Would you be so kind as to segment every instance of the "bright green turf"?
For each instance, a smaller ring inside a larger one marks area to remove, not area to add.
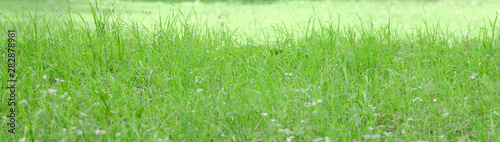
[[[18,141],[22,139],[40,141],[127,141],[235,141],[310,141],[322,139],[332,141],[500,141],[500,48],[499,23],[495,11],[500,5],[492,3],[474,5],[426,3],[383,3],[364,2],[360,3],[282,2],[266,5],[226,5],[222,3],[200,4],[196,6],[161,4],[162,10],[158,12],[158,3],[115,3],[118,12],[108,13],[101,11],[110,8],[102,3],[97,11],[86,3],[69,3],[73,10],[67,11],[68,7],[62,6],[53,9],[43,8],[47,3],[31,3],[25,5],[30,12],[15,7],[9,11],[3,11],[0,28],[5,38],[8,29],[16,29],[18,36],[17,61],[19,98],[17,135],[8,134],[5,117],[1,119],[0,141]],[[1,57],[2,90],[1,111],[3,117],[7,115],[6,65],[7,49],[6,40],[2,40]],[[219,13],[227,14],[219,19]]]

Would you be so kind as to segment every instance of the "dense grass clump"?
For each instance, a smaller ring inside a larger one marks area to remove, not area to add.
[[[41,18],[35,13],[27,11],[27,16],[9,16],[0,22],[1,33],[14,28],[17,32],[18,85],[19,95],[17,135],[5,133],[8,126],[2,125],[1,141],[33,140],[38,141],[274,141],[465,141],[498,141],[500,114],[500,53],[498,21],[495,17],[478,30],[472,30],[467,34],[459,34],[424,23],[411,30],[396,30],[389,22],[384,26],[375,28],[371,22],[353,26],[340,26],[341,17],[331,24],[312,17],[308,26],[295,30],[283,25],[274,26],[274,36],[270,36],[270,31],[263,31],[259,39],[240,39],[235,33],[237,29],[190,22],[191,15],[176,12],[158,17],[153,25],[144,25],[136,21],[124,20],[121,15],[91,4],[92,19],[85,19],[80,13],[68,10],[68,18]],[[1,57],[5,62],[7,50],[6,42],[2,40]],[[2,67],[2,84],[6,84],[7,72]],[[8,110],[1,108],[0,112],[6,115]],[[8,120],[4,117],[0,122],[5,125]]]

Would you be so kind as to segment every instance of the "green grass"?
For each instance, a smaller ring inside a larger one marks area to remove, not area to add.
[[[76,5],[72,11],[58,11],[40,8],[36,11],[34,2],[26,8],[5,12],[0,24],[1,33],[6,34],[8,29],[16,29],[17,37],[18,113],[16,135],[7,134],[6,116],[1,119],[0,141],[19,141],[24,138],[28,141],[273,141],[311,141],[315,140],[332,141],[499,141],[500,133],[500,55],[498,15],[492,8],[499,5],[489,4],[472,6],[419,3],[395,3],[384,13],[371,13],[388,3],[338,3],[304,2],[310,7],[300,7],[300,2],[280,2],[267,5],[233,5],[226,7],[220,3],[200,4],[196,7],[175,5],[145,19],[137,11],[148,6],[158,8],[157,3],[116,3],[126,5],[135,4],[133,9],[121,9],[130,12],[112,12],[112,7],[100,5]],[[5,86],[8,77],[6,63],[2,62],[2,103],[0,111],[3,117],[8,114],[8,91]],[[339,10],[347,11],[353,5],[358,15],[328,12],[328,5],[345,6]],[[457,10],[475,13],[473,20],[443,15]],[[214,15],[221,12],[209,8],[218,6],[229,14],[241,14],[236,18],[218,19]],[[2,61],[7,60],[7,40],[2,40],[0,56]],[[243,8],[249,8],[256,16],[267,12],[269,17],[252,17],[244,14]],[[309,9],[295,17],[283,13],[301,9]],[[417,12],[424,6],[432,7],[427,16]],[[220,27],[221,21],[229,24]],[[414,18],[403,19],[409,15]],[[448,22],[437,22],[444,19]]]

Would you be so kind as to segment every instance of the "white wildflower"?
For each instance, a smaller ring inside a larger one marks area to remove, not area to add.
[[[24,137],[20,139],[19,142],[26,142],[27,138],[25,137]]]
[[[47,75],[45,75],[41,78],[46,79],[47,79]]]
[[[323,100],[319,99],[315,102],[320,103],[322,103]]]
[[[80,130],[78,130],[76,131],[77,135],[82,135],[84,133]]]
[[[375,130],[373,129],[375,128],[371,127],[366,128],[371,131],[371,130]]]
[[[48,89],[47,92],[51,94],[55,94],[57,91],[57,89]]]
[[[63,128],[62,131],[65,132],[68,130],[65,128]]]
[[[474,74],[473,74],[470,76],[468,77],[471,79],[475,79],[477,75],[475,72]]]
[[[102,135],[106,133],[104,130],[100,130],[99,128],[97,129],[93,132],[97,135]]]
[[[24,99],[20,101],[19,104],[27,104],[27,100]]]
[[[408,118],[407,121],[415,121],[411,118]]]
[[[59,82],[64,82],[66,80],[56,78],[55,80],[54,78],[54,81]]]
[[[438,99],[433,99],[433,102],[436,102],[437,100]]]
[[[309,107],[311,106],[311,103],[307,102],[304,102],[304,106]]]
[[[363,135],[363,138],[368,139],[378,139],[382,136],[379,134],[375,134],[373,135]]]
[[[292,142],[292,140],[296,137],[294,136],[289,136],[291,137],[286,137],[286,141],[288,142]]]
[[[201,77],[196,76],[195,79],[195,83],[197,83],[201,84],[202,81],[206,79]]]
[[[445,138],[445,135],[442,135],[438,138],[443,139]]]
[[[87,114],[86,114],[82,112],[81,111],[80,115],[86,117],[87,117]]]
[[[318,137],[320,138],[313,139],[313,142],[316,142],[321,141],[325,138],[321,137]]]
[[[278,129],[278,132],[282,132],[288,135],[290,135],[294,133],[289,129]]]
[[[446,113],[441,116],[446,117],[449,115],[449,114],[450,113]]]
[[[330,142],[330,138],[328,137],[324,137],[325,141],[326,142]]]
[[[293,75],[293,73],[285,73],[285,77],[286,76],[292,77]]]
[[[495,111],[493,111],[493,114],[499,115],[499,113]]]
[[[266,113],[261,113],[261,115],[265,116],[269,115]]]
[[[392,132],[383,132],[384,135],[388,137],[390,137],[392,134]]]
[[[201,88],[199,88],[195,90],[198,92],[201,92],[205,90]]]
[[[418,100],[418,101],[422,101],[423,100],[419,97],[416,98],[411,101],[414,102]]]
[[[117,137],[121,136],[121,133],[116,133],[115,136]]]

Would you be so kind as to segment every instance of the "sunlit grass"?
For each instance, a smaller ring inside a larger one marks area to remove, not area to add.
[[[38,141],[269,141],[466,141],[499,141],[500,105],[500,54],[498,16],[487,17],[481,25],[462,28],[470,30],[452,30],[424,19],[407,29],[403,29],[387,17],[377,25],[363,18],[356,24],[343,23],[343,15],[324,19],[319,15],[307,17],[294,27],[284,22],[275,24],[271,30],[256,30],[252,32],[260,38],[252,36],[244,37],[237,27],[203,22],[204,15],[183,12],[180,8],[163,15],[151,16],[152,23],[129,19],[125,13],[116,13],[105,6],[92,4],[87,6],[89,11],[67,10],[63,18],[47,18],[55,15],[47,15],[34,11],[24,11],[4,17],[0,23],[3,34],[9,29],[16,29],[18,36],[18,68],[19,109],[17,135],[7,134],[4,125],[0,137],[3,141],[18,141],[23,138]],[[7,45],[3,40],[1,56],[5,61]],[[6,83],[6,70],[2,69],[2,84]],[[7,119],[2,118],[2,124],[7,124]],[[8,110],[1,108],[2,115]]]

